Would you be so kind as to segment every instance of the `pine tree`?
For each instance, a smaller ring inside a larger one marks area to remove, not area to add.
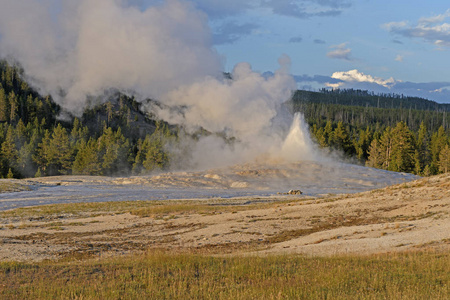
[[[35,160],[39,165],[44,173],[48,175],[53,175],[68,174],[72,168],[73,152],[74,150],[71,146],[67,131],[59,123],[58,125],[51,134],[46,129],[44,137],[38,147],[37,155],[35,156]]]
[[[354,153],[355,152],[352,143],[350,139],[349,134],[342,121],[339,121],[332,135],[332,143],[335,148],[341,150],[343,150],[345,154],[350,155]]]
[[[324,128],[324,132],[323,134],[325,143],[327,146],[331,146],[332,145],[332,141],[333,129],[332,122],[329,120],[328,120]]]
[[[6,97],[4,89],[1,87],[1,83],[0,85],[0,122],[8,122],[9,120],[9,105],[7,97]]]
[[[36,172],[34,177],[37,178],[42,177],[42,173],[40,168],[38,168],[37,172]]]
[[[127,172],[129,168],[129,156],[130,146],[128,141],[123,135],[120,128],[115,132],[109,127],[104,129],[103,135],[99,138],[98,143],[99,147],[99,153],[101,160],[101,164],[103,172],[108,175],[112,175],[119,172]]]
[[[355,148],[358,159],[363,162],[367,160],[369,155],[369,150],[371,143],[372,139],[372,135],[369,127],[367,127],[366,130],[360,130],[358,139],[355,143]]]
[[[15,135],[15,131],[12,125],[11,124],[8,128],[6,136],[1,146],[1,152],[0,150],[2,160],[3,162],[2,164],[5,169],[1,171],[5,176],[7,170],[12,168],[13,169],[17,167],[17,163],[18,151],[16,146]]]
[[[440,126],[437,132],[433,133],[430,144],[431,160],[430,168],[432,173],[433,174],[437,174],[439,170],[439,157],[440,153],[447,143],[448,138],[443,127],[444,126]]]
[[[379,139],[374,139],[371,143],[369,147],[368,155],[368,159],[366,163],[367,166],[370,167],[382,169],[384,166],[386,160],[385,156],[386,152],[385,150],[380,143]]]
[[[9,121],[14,124],[18,116],[19,103],[15,93],[13,92],[15,91],[11,91],[8,96],[8,100],[10,107],[9,112],[10,114]]]
[[[415,161],[414,157],[415,149],[415,143],[414,136],[407,126],[405,122],[399,122],[396,127],[392,131],[392,148],[389,167],[388,166],[388,170],[399,172],[412,172],[414,169]]]
[[[381,151],[383,151],[382,158],[382,163],[381,168],[386,170],[390,170],[390,166],[392,151],[392,129],[389,127],[387,127],[384,132],[379,141]]]
[[[450,148],[448,144],[446,144],[444,148],[441,151],[439,155],[439,171],[443,173],[448,173],[450,170]]]
[[[82,141],[80,145],[79,150],[76,156],[73,164],[72,169],[73,174],[82,175],[103,175],[102,173],[98,149],[97,141],[91,138],[88,142]]]
[[[323,148],[328,146],[324,135],[324,130],[322,127],[318,128],[317,129],[317,124],[314,124],[312,128],[312,133],[320,147]]]
[[[422,121],[419,128],[416,141],[417,141],[416,146],[417,152],[418,150],[418,155],[416,159],[417,160],[419,165],[416,167],[416,171],[420,166],[421,170],[426,165],[430,163],[430,157],[428,149],[429,145],[429,142],[428,131],[424,121]]]

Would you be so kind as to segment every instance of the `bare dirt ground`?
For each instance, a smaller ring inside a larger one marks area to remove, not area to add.
[[[210,200],[187,200],[175,202],[158,202],[158,210],[122,210],[113,208],[81,213],[59,213],[43,216],[6,212],[0,214],[0,261],[39,261],[47,259],[60,259],[66,257],[102,257],[158,249],[216,254],[274,253],[278,254],[297,253],[309,255],[368,254],[430,249],[441,251],[450,251],[450,173],[355,194],[330,195],[321,197],[281,195],[275,199],[253,198],[230,199],[221,203]],[[247,204],[260,201],[265,203]]]

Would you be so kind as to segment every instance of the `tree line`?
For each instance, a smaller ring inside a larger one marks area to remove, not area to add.
[[[81,117],[75,117],[64,111],[52,100],[51,96],[42,97],[23,80],[23,70],[18,66],[12,66],[0,60],[0,177],[20,178],[27,177],[71,174],[94,175],[111,175],[144,174],[159,169],[166,169],[175,159],[166,147],[177,143],[181,129],[161,121],[156,121],[151,115],[144,113],[140,103],[131,97],[110,90],[106,97],[110,100],[105,103],[91,97]],[[301,111],[309,124],[312,135],[320,147],[338,150],[368,166],[394,171],[409,172],[421,175],[431,175],[450,171],[450,141],[448,105],[439,104],[425,99],[372,93],[358,90],[323,90],[319,92],[297,91],[290,102],[294,111]],[[66,117],[58,119],[63,111]]]
[[[110,101],[95,105],[95,99],[91,99],[93,103],[86,108],[80,118],[68,116],[69,121],[56,119],[62,108],[54,102],[50,96],[42,97],[27,85],[23,79],[21,68],[0,61],[0,178],[16,178],[73,174],[94,175],[141,174],[168,167],[170,157],[165,145],[177,139],[177,129],[161,121],[152,120],[140,110],[140,104],[131,97],[117,94],[110,96]]]
[[[300,111],[304,113],[312,135],[320,147],[334,149],[343,152],[346,156],[357,158],[360,163],[368,166],[392,171],[412,173],[425,176],[448,172],[450,168],[450,133],[448,127],[450,117],[445,109],[438,105],[434,109],[423,110],[408,108],[403,108],[401,102],[390,108],[379,108],[363,104],[368,96],[380,98],[387,97],[383,102],[394,99],[403,100],[405,98],[371,94],[373,93],[351,91],[347,93],[339,91],[335,93],[327,91],[320,96],[320,101],[311,101],[294,95],[292,103],[294,111]],[[344,96],[347,95],[352,98],[351,105],[341,104],[351,102]],[[336,93],[340,96],[342,103],[336,102]],[[363,97],[360,100],[355,96],[359,94]],[[426,100],[425,105],[430,101]]]
[[[443,104],[423,98],[406,96],[402,94],[388,93],[376,93],[365,90],[355,89],[327,89],[323,88],[318,92],[298,90],[293,94],[293,102],[305,102],[323,104],[339,104],[351,106],[358,106],[391,109],[397,108],[423,110],[450,111],[450,104]]]

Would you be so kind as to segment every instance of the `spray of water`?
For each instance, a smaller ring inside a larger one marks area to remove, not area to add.
[[[281,155],[289,161],[312,160],[317,159],[316,151],[314,144],[313,144],[307,129],[307,124],[305,123],[303,115],[299,113],[295,113],[293,121],[291,127],[287,136],[282,145],[281,150]]]

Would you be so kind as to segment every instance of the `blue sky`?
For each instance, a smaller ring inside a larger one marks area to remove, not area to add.
[[[242,62],[250,63],[254,71],[269,75],[279,68],[278,58],[288,55],[291,60],[291,72],[296,80],[298,88],[312,90],[323,88],[353,88],[423,97],[440,102],[450,103],[450,2],[441,0],[425,1],[411,0],[175,0],[0,0],[0,57],[13,58],[24,66],[27,74],[41,90],[57,97],[60,90],[73,91],[68,98],[83,99],[84,93],[93,94],[113,85],[118,88],[137,90],[155,98],[183,84],[188,84],[207,74],[218,74],[222,71],[231,72],[236,65]]]
[[[277,59],[283,54],[289,55],[292,61],[292,74],[296,76],[299,88],[316,90],[322,87],[358,88],[423,97],[440,102],[450,102],[450,5],[449,1],[387,0],[261,0],[248,1],[194,0],[196,6],[208,15],[214,39],[214,46],[223,57],[225,70],[230,72],[236,63],[249,62],[255,71],[264,72],[274,72],[278,66]]]

